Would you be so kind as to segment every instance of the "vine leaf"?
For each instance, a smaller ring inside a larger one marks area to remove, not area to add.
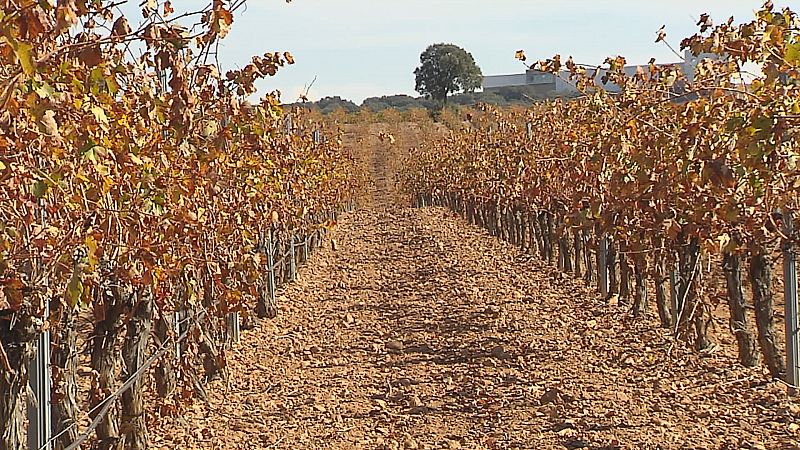
[[[20,42],[7,37],[9,42],[17,57],[24,73],[31,77],[35,74],[36,68],[32,53],[32,45],[25,42]]]
[[[84,290],[84,286],[80,278],[80,274],[76,271],[72,276],[67,286],[65,295],[68,305],[72,308],[76,307],[82,295]]]

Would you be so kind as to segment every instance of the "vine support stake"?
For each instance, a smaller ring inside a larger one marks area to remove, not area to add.
[[[608,242],[607,237],[601,237],[599,244],[598,279],[599,289],[603,299],[609,298],[609,283],[607,262]]]
[[[50,350],[51,340],[50,331],[46,330],[39,335],[36,342],[36,355],[29,367],[29,385],[34,394],[36,404],[29,404],[28,411],[29,424],[28,435],[28,448],[49,450],[52,448],[50,443],[52,431],[51,408],[51,383]],[[44,317],[49,316],[49,306],[46,301]]]
[[[297,274],[297,265],[295,248],[296,242],[295,235],[294,233],[290,235],[289,252],[289,272],[290,280],[295,281]]]
[[[51,449],[52,424],[51,409],[52,398],[51,359],[51,333],[48,327],[39,334],[36,340],[36,354],[29,364],[29,377],[28,381],[29,387],[33,394],[33,400],[29,395],[28,414],[29,421],[27,437],[29,448],[47,450]],[[41,199],[37,213],[38,222],[44,227],[47,223],[47,212]],[[50,308],[49,299],[45,297],[43,316],[46,321],[50,314]],[[40,158],[38,162],[40,167],[47,167],[46,162]],[[43,265],[40,259],[37,265],[41,271]],[[45,277],[44,286],[48,285],[49,281]]]
[[[269,270],[268,275],[268,287],[271,303],[273,305],[275,304],[276,298],[275,266],[274,261],[274,256],[275,246],[273,233],[270,229],[269,236],[267,252],[267,261]]]
[[[185,315],[182,308],[180,308],[172,315],[173,319],[173,323],[176,337],[182,335],[182,324]],[[181,357],[181,344],[176,340],[174,345],[174,349],[176,361],[180,361]]]
[[[240,316],[238,311],[228,313],[226,318],[227,322],[227,330],[229,339],[231,344],[236,344],[240,343]]]
[[[785,303],[785,323],[787,362],[786,383],[790,386],[789,391],[794,396],[797,392],[797,387],[800,382],[800,334],[800,321],[798,317],[797,284],[797,278],[796,261],[793,247],[790,241],[786,240],[783,243],[784,291]],[[789,209],[784,209],[782,214],[784,231],[787,236],[791,236],[793,232],[792,213]]]

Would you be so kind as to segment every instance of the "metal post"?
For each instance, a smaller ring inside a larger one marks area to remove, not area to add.
[[[599,289],[603,298],[606,299],[609,294],[609,286],[607,262],[608,242],[607,238],[604,237],[600,239],[598,253],[599,251],[598,274],[598,279]]]
[[[677,325],[678,319],[680,312],[680,307],[678,298],[680,290],[677,263],[675,267],[670,273],[670,293],[671,311],[672,315],[673,323]]]
[[[34,394],[35,404],[29,401],[28,412],[29,423],[28,434],[28,444],[31,449],[51,449],[50,441],[52,432],[51,407],[51,385],[50,350],[51,340],[50,331],[46,330],[39,335],[36,342],[36,355],[29,368],[29,385]],[[45,301],[45,317],[49,317],[49,304]]]
[[[800,381],[800,336],[798,332],[800,328],[800,321],[798,317],[797,280],[796,262],[793,247],[790,241],[784,241],[783,246],[784,268],[785,323],[787,363],[786,383],[791,386],[790,390],[793,394]],[[793,231],[792,214],[791,210],[785,209],[783,213],[784,231],[787,236],[792,236]]]
[[[290,237],[289,248],[289,272],[290,280],[294,281],[296,279],[297,273],[296,255],[295,248],[295,242],[296,240],[293,232]]]
[[[269,238],[267,248],[267,260],[269,272],[268,273],[268,287],[270,298],[273,304],[275,304],[276,296],[275,270],[274,263],[274,255],[275,247],[272,229],[269,233]]]
[[[41,332],[36,338],[36,353],[28,368],[29,372],[29,387],[34,397],[28,396],[28,417],[29,421],[27,437],[30,448],[48,450],[52,448],[50,441],[52,435],[51,404],[51,363],[50,358],[51,336],[49,328]],[[37,218],[42,227],[47,226],[47,215],[45,202],[43,198],[38,200],[38,207],[36,213]],[[43,320],[48,320],[50,313],[49,298],[44,298]],[[43,158],[38,158],[38,168],[46,169],[47,165]],[[38,271],[44,269],[42,260],[37,258]],[[45,277],[43,284],[46,288],[50,281]]]
[[[231,342],[231,343],[238,344],[240,341],[240,317],[238,312],[231,312],[226,315],[227,325],[227,331],[229,334],[228,336]]]
[[[176,337],[182,335],[182,325],[183,315],[181,309],[177,309],[173,314],[173,324],[175,332]],[[175,341],[174,348],[175,354],[175,358],[179,361],[181,357],[181,348],[180,343],[177,338]]]

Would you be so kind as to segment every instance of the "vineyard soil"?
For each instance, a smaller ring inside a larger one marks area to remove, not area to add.
[[[700,356],[672,341],[668,331],[658,328],[654,304],[647,320],[631,323],[630,306],[609,304],[581,282],[523,254],[442,208],[412,209],[393,202],[389,147],[375,141],[373,201],[353,213],[343,214],[324,247],[300,271],[300,280],[288,286],[279,299],[279,316],[243,333],[241,343],[228,353],[229,377],[207,385],[208,403],[199,402],[182,417],[160,420],[151,436],[154,448],[407,449],[504,449],[508,448],[677,449],[799,448],[800,407],[786,396],[784,385],[767,382],[763,368],[747,369],[737,366],[733,336],[722,326],[711,332],[718,350]]]

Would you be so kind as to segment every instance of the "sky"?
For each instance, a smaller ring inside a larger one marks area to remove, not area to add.
[[[645,64],[652,57],[663,63],[679,60],[663,43],[655,44],[656,30],[666,24],[667,41],[678,50],[681,39],[697,32],[696,23],[701,13],[708,12],[717,24],[732,16],[739,22],[751,20],[762,0],[386,0],[274,0],[248,0],[246,9],[236,13],[232,30],[222,43],[220,60],[225,69],[245,66],[252,55],[275,51],[290,51],[297,62],[257,85],[260,91],[281,90],[283,102],[295,101],[313,81],[308,97],[312,100],[337,95],[360,103],[366,97],[397,94],[415,95],[413,70],[419,65],[419,55],[430,44],[443,42],[457,44],[472,54],[484,75],[522,73],[525,67],[513,57],[516,50],[524,49],[530,60],[544,59],[560,53],[564,59],[571,55],[577,63],[600,64],[609,55],[624,55],[630,64]],[[800,10],[800,0],[773,0],[776,6]],[[188,7],[199,0],[172,0]]]

